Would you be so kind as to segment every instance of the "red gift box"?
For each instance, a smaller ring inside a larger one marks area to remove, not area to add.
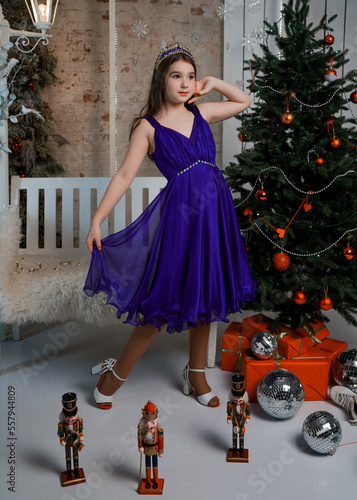
[[[250,348],[250,340],[243,336],[241,332],[242,328],[242,323],[238,322],[232,322],[225,331],[222,336],[222,362],[221,366],[222,370],[229,371],[236,371],[240,372],[241,368],[241,355],[242,349]]]
[[[308,338],[306,332],[298,331],[284,325],[280,334],[276,332],[275,334],[278,340],[278,351],[280,355],[287,359],[291,359],[304,353],[308,350]],[[270,331],[270,327],[272,319],[262,314],[258,314],[244,319],[242,325],[242,334],[251,340],[256,333],[263,331]]]
[[[278,353],[282,356],[287,359],[291,359],[303,354],[307,352],[308,348],[308,339],[305,334],[299,331],[294,330],[289,332],[282,331],[282,333],[277,335],[278,339]],[[282,328],[285,330],[285,327]]]
[[[246,380],[246,388],[251,402],[257,400],[256,394],[258,385],[263,376],[269,372],[277,368],[285,368],[298,376],[304,388],[305,394],[305,400],[323,400],[327,399],[327,392],[329,384],[332,382],[331,368],[331,364],[334,358],[341,352],[347,348],[347,343],[338,340],[326,339],[318,348],[312,347],[305,353],[293,359],[280,359],[260,360],[253,358],[250,349],[246,348],[242,350],[241,355],[242,372]]]
[[[314,320],[307,324],[302,328],[298,331],[306,335],[308,339],[308,347],[318,346],[325,339],[331,334],[325,325],[325,324],[315,318]]]
[[[242,334],[246,337],[252,340],[255,334],[262,331],[270,331],[270,326],[272,319],[262,314],[257,314],[244,319],[242,323]],[[287,328],[286,331],[292,330]]]

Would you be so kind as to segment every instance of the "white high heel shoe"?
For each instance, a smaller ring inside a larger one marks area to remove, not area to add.
[[[99,408],[107,410],[107,409],[111,409],[113,400],[113,395],[109,396],[104,395],[100,393],[99,388],[104,378],[105,373],[112,372],[115,377],[119,380],[123,382],[127,380],[120,377],[116,374],[113,368],[116,362],[116,360],[112,358],[105,360],[101,363],[95,366],[91,369],[91,374],[94,375],[102,374],[97,385],[94,390],[94,397],[95,401]]]
[[[220,404],[219,400],[215,405],[210,405],[209,402],[217,395],[212,391],[202,395],[198,395],[196,388],[190,383],[189,378],[189,372],[196,372],[203,373],[206,371],[203,369],[193,369],[189,367],[189,364],[187,364],[182,373],[183,379],[183,394],[188,396],[192,393],[194,388],[196,393],[198,402],[204,406],[213,407],[218,407]]]

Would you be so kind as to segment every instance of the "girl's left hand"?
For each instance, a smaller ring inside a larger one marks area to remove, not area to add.
[[[201,97],[207,94],[212,90],[214,89],[214,78],[210,76],[201,79],[195,82],[195,96],[191,98],[188,102],[188,104],[190,104],[194,102]]]

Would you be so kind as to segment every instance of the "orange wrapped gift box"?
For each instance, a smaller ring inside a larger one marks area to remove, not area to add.
[[[255,334],[262,331],[270,331],[270,326],[272,319],[268,317],[263,314],[258,314],[243,319],[242,326],[242,334],[249,339],[252,340]],[[289,331],[293,330],[287,327],[285,331]]]
[[[335,356],[347,348],[347,343],[337,340],[327,339],[318,347],[311,348],[305,353],[293,359],[282,359],[259,360],[253,357],[249,348],[242,349],[241,354],[241,368],[246,380],[246,388],[251,402],[257,400],[256,394],[258,385],[263,376],[269,372],[279,367],[286,369],[297,375],[303,385],[305,393],[305,400],[310,401],[325,400],[327,397],[327,390],[329,385],[332,381],[331,364]]]
[[[298,331],[307,336],[308,342],[308,347],[318,346],[320,343],[330,335],[330,333],[325,324],[315,318],[314,322],[306,325]]]
[[[289,332],[285,332],[285,327],[283,327],[284,331],[280,334],[277,335],[278,339],[278,353],[282,356],[287,359],[292,359],[307,352],[308,350],[308,340],[307,335],[299,331],[294,330]]]
[[[241,332],[242,328],[242,323],[238,322],[232,322],[225,331],[222,336],[222,364],[221,366],[222,370],[231,371],[236,371],[240,372],[241,368],[241,356],[242,350],[250,347],[250,340],[243,336]]]
[[[278,351],[280,355],[287,359],[291,359],[305,353],[308,349],[309,338],[306,331],[294,330],[291,328],[284,325],[280,334],[275,333],[278,339]],[[258,314],[244,319],[242,323],[242,334],[251,340],[256,333],[263,331],[270,331],[270,327],[272,319],[262,314]]]

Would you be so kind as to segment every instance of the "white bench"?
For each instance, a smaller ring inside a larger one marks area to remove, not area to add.
[[[82,291],[90,260],[90,256],[85,241],[91,218],[108,185],[110,178],[21,178],[15,175],[11,181],[11,206],[0,211],[0,248],[1,256],[0,279],[0,317],[3,335],[5,330],[4,324],[12,325],[12,340],[20,340],[19,326],[28,322],[43,323],[52,323],[63,322],[75,319],[102,326],[117,322],[116,309],[105,305],[106,294],[98,294],[89,299]],[[136,177],[129,190],[102,225],[102,236],[121,230],[138,217],[150,202],[156,197],[167,182],[164,177]],[[207,367],[215,366],[217,327],[217,323],[213,322],[210,329],[210,339],[207,357]],[[25,197],[26,201],[25,247],[20,248],[21,233],[18,212],[21,197]],[[39,245],[39,236],[41,226],[43,234]],[[43,206],[43,211],[38,210],[40,202]],[[41,211],[44,215],[43,220],[39,221]]]

